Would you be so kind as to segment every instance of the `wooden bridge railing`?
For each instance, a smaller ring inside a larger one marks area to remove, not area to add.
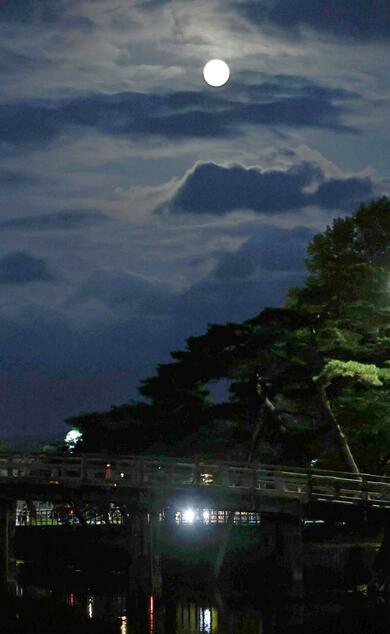
[[[310,500],[348,504],[367,504],[371,506],[390,507],[390,478],[368,474],[359,475],[343,472],[309,469],[286,466],[255,464],[249,467],[241,464],[227,463],[189,462],[180,462],[116,455],[106,456],[99,454],[73,455],[69,456],[37,453],[0,453],[0,491],[2,483],[28,482],[56,485],[64,487],[77,485],[111,487],[140,488],[188,487],[192,486],[252,490],[261,495],[296,499],[306,502]]]

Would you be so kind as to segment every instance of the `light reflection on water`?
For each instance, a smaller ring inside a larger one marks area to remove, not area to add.
[[[126,616],[122,616],[121,618],[120,616],[120,634],[126,634],[128,633],[127,622],[127,618]]]
[[[213,625],[214,623],[214,631],[216,631],[217,617],[217,611],[213,616],[213,610],[208,608],[200,608],[199,611],[200,631],[204,632],[211,633]]]
[[[189,604],[178,604],[176,610],[176,630],[177,634],[190,634],[200,632],[211,634],[216,634],[218,631],[218,610],[214,607],[201,607],[194,603]]]
[[[234,610],[223,610],[223,615],[217,606],[198,602],[178,602],[165,604],[163,600],[150,595],[143,606],[146,630],[142,630],[142,634],[159,634],[168,631],[168,634],[224,634],[228,632],[234,634],[261,634],[263,630],[261,612],[257,610],[244,611]],[[131,598],[125,593],[109,596],[95,595],[90,592],[74,591],[67,593],[65,600],[67,604],[85,614],[92,619],[96,617],[104,618],[109,621],[118,623],[118,634],[132,634],[141,631],[138,624],[144,620],[140,616],[140,610],[133,611],[129,605]],[[169,631],[165,629],[165,621],[169,622]]]
[[[228,632],[235,634],[261,634],[263,630],[261,612],[248,610],[244,612],[237,610],[223,610],[223,615],[217,607],[213,606],[204,607],[192,602],[191,604],[178,604],[176,610],[176,625],[175,634],[196,634],[200,632],[210,634],[224,634]]]
[[[390,609],[379,608],[375,614],[366,612],[368,599],[362,595],[349,595],[351,600],[322,596],[317,599],[319,603],[285,600],[274,605],[272,599],[253,608],[248,607],[244,595],[235,595],[234,607],[216,590],[214,594],[199,599],[196,594],[186,595],[184,590],[161,598],[150,595],[146,597],[120,585],[111,594],[109,587],[93,588],[84,586],[80,583],[65,590],[60,587],[53,589],[29,585],[20,585],[17,594],[21,599],[30,596],[51,598],[65,603],[73,610],[91,620],[90,624],[100,633],[102,620],[107,626],[107,631],[120,634],[290,634],[304,631],[311,634],[326,634],[330,631],[347,634],[377,634],[390,631]],[[375,625],[371,627],[371,618],[378,619],[386,629],[376,629]],[[95,618],[100,619],[100,625],[93,623]]]
[[[94,605],[94,598],[93,596],[89,596],[87,610],[89,618],[93,618],[94,614],[94,609],[93,611]]]
[[[154,634],[155,632],[155,622],[154,601],[154,597],[151,595],[149,599],[149,630],[150,634]]]

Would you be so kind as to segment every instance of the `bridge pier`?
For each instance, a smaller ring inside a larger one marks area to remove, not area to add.
[[[16,500],[0,499],[0,586],[9,589],[15,586],[16,582],[16,564],[14,554],[14,545],[16,514]]]
[[[372,577],[369,586],[372,593],[384,593],[388,594],[390,590],[390,519],[386,518],[384,521],[384,531],[381,545],[379,549],[373,566]]]
[[[126,534],[127,551],[130,557],[129,580],[130,589],[139,589],[146,595],[160,596],[162,587],[161,558],[159,544],[159,525],[158,516],[154,513],[147,513],[143,511],[138,511],[132,514],[125,526]]]
[[[155,596],[160,596],[162,591],[162,565],[160,545],[160,532],[161,526],[159,521],[159,517],[157,513],[153,513],[149,515],[149,552],[150,574],[150,582],[151,594]]]
[[[283,515],[275,520],[276,543],[275,562],[277,571],[283,586],[285,587],[288,595],[296,597],[302,596],[304,591],[303,586],[303,551],[302,528],[301,518]]]

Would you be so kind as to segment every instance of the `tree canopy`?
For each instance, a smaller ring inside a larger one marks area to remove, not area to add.
[[[358,209],[352,216],[337,219],[309,243],[306,261],[308,276],[303,287],[291,289],[283,308],[267,308],[253,318],[240,323],[211,324],[203,335],[188,338],[185,349],[172,352],[172,362],[159,365],[155,375],[142,381],[139,391],[144,400],[113,408],[108,412],[81,415],[66,421],[83,431],[81,450],[96,451],[100,448],[134,453],[146,451],[182,455],[188,453],[200,455],[307,465],[316,459],[324,467],[383,472],[390,458],[390,198],[382,197]],[[228,395],[223,402],[214,403],[211,395],[212,385],[222,381],[229,385]]]

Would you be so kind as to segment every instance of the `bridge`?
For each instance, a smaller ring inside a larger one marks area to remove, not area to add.
[[[285,502],[297,502],[301,505],[316,502],[349,505],[364,505],[366,509],[375,508],[390,509],[390,478],[383,476],[285,466],[215,462],[180,462],[170,459],[159,459],[96,454],[70,455],[35,453],[0,453],[0,496],[14,498],[24,491],[25,498],[36,494],[38,499],[52,500],[63,499],[66,493],[82,492],[89,500],[103,495],[115,501],[137,497],[141,493],[154,493],[156,500],[164,501],[168,494],[190,491],[206,496],[228,496],[229,500],[237,501],[237,496],[245,498],[242,503],[246,504],[247,494],[251,494],[251,504],[255,504],[253,511]]]
[[[219,509],[232,524],[236,515],[245,512],[259,515],[279,534],[280,558],[289,569],[291,579],[299,584],[302,580],[302,518],[306,515],[326,516],[329,511],[346,512],[350,509],[367,514],[378,513],[385,516],[390,509],[390,478],[375,475],[271,465],[216,462],[186,462],[137,456],[92,454],[70,455],[39,453],[2,453],[0,457],[0,564],[3,577],[9,578],[12,558],[12,538],[15,527],[16,500],[44,500],[56,503],[71,500],[86,502],[108,502],[126,506],[129,511],[127,522],[131,552],[134,560],[140,560],[140,552],[152,558],[150,534],[156,522],[173,523],[178,513],[191,506],[195,521],[210,521],[211,514],[205,515],[205,509]],[[152,570],[154,565],[146,565],[147,570]]]

